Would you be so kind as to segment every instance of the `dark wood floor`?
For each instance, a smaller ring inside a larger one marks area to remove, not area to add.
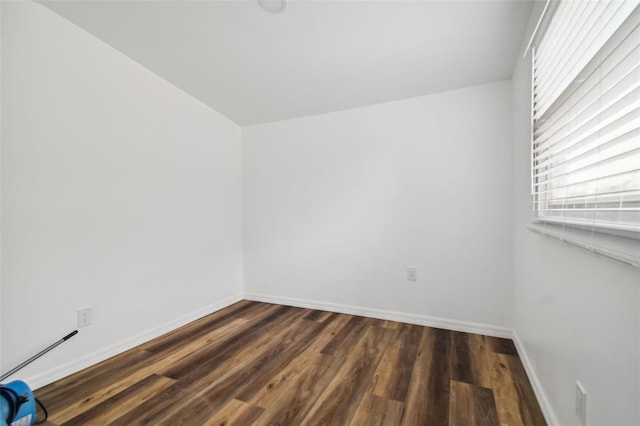
[[[175,331],[38,390],[34,393],[49,409],[49,425],[125,425],[150,424],[173,425],[424,425],[544,425],[544,420],[513,343],[509,340],[355,316],[246,301],[242,301]]]

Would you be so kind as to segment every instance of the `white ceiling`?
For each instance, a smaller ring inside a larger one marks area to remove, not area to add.
[[[266,14],[254,0],[206,1],[165,0],[161,1],[56,1],[42,1],[46,6],[83,28],[240,125],[248,125],[328,112],[406,98],[509,78],[522,43],[531,3],[523,0],[417,1],[316,1],[290,0],[283,14]]]

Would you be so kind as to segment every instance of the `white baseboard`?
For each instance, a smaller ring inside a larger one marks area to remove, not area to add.
[[[536,374],[530,359],[521,340],[519,338],[515,330],[513,330],[512,337],[522,363],[524,367],[537,399],[546,421],[549,426],[559,425],[558,419]]]
[[[124,352],[137,346],[205,316],[215,312],[239,301],[244,300],[242,294],[236,294],[204,308],[193,312],[159,326],[123,340],[119,342],[57,367],[31,377],[27,377],[23,379],[30,385],[32,389],[37,389],[48,384],[96,364],[120,353]]]
[[[365,316],[379,319],[395,321],[425,326],[492,336],[497,337],[512,338],[512,330],[508,328],[479,323],[454,320],[423,315],[384,310],[372,308],[302,299],[277,296],[250,292],[245,294],[245,299],[262,302],[328,311],[347,314]]]

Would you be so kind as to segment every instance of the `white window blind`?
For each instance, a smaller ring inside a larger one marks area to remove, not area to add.
[[[640,8],[637,0],[589,1],[560,1],[539,44],[534,50],[533,108],[534,130],[532,152],[532,184],[533,204],[539,220],[600,228],[609,228],[640,232]]]

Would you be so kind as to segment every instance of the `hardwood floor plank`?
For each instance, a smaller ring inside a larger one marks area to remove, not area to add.
[[[323,322],[333,314],[332,312],[319,310],[312,310],[309,314],[304,317],[304,319],[310,320],[318,322]]]
[[[322,329],[322,333],[319,333],[315,340],[312,343],[306,351],[321,353],[322,350],[334,337],[350,320],[350,316],[346,315],[333,313],[321,322],[325,325]]]
[[[403,324],[402,328],[407,331],[402,336],[400,351],[395,362],[394,369],[395,373],[390,383],[388,397],[395,400],[405,402],[409,385],[412,375],[422,333],[422,327],[413,325]]]
[[[473,376],[473,384],[486,388],[491,388],[492,384],[492,360],[489,345],[486,340],[486,336],[468,333],[468,342],[470,353],[472,374]]]
[[[179,344],[172,350],[166,350],[159,354],[158,358],[164,360],[170,358],[171,362],[156,363],[157,368],[155,372],[160,375],[177,379],[183,374],[185,369],[190,370],[207,361],[214,353],[222,348],[227,347],[228,343],[234,339],[247,328],[247,323],[245,319],[239,318],[238,319],[227,323],[224,327],[210,329],[208,333],[202,333],[195,339],[187,339]]]
[[[224,407],[209,419],[203,426],[221,426],[244,425],[251,425],[260,417],[264,410],[265,409],[234,399],[227,403]],[[172,425],[166,424],[166,426],[170,426]]]
[[[393,426],[400,425],[404,410],[404,403],[399,401],[393,400],[370,394],[365,394],[362,399],[349,426]]]
[[[194,352],[199,353],[202,348],[208,344],[207,336],[203,339],[195,340],[181,346],[174,351],[167,354],[155,354],[147,359],[145,365],[125,375],[121,372],[112,373],[118,380],[110,377],[108,385],[101,384],[94,393],[94,387],[88,387],[84,388],[85,396],[82,400],[63,408],[52,417],[52,421],[59,423],[65,422],[75,415],[73,414],[81,410],[87,410],[135,383],[152,374],[167,376],[164,372],[173,370],[176,365],[182,365],[185,358],[191,357]],[[215,329],[210,332],[210,335],[216,335],[220,331]],[[234,335],[231,339],[235,339],[238,336]],[[93,386],[98,386],[96,381]],[[193,365],[189,371],[195,367]]]
[[[493,352],[505,354],[510,355],[518,356],[517,350],[514,343],[511,339],[499,338],[497,337],[485,336],[485,339]]]
[[[322,311],[244,301],[193,322],[173,332],[35,391],[50,411],[49,426],[84,424],[141,425],[310,425],[479,425],[500,423],[507,425],[544,425],[544,419],[524,369],[510,340]]]
[[[348,424],[355,411],[373,376],[385,348],[391,339],[392,331],[381,327],[369,326],[352,348],[351,354],[346,360],[344,364],[319,398],[302,423],[303,425],[326,424]]]
[[[449,426],[466,426],[470,425],[485,426],[498,426],[499,424],[495,401],[492,390],[467,383],[451,380],[451,400],[449,417],[450,421]]]
[[[347,348],[352,348],[354,343],[361,337],[363,330],[367,328],[366,318],[359,316],[352,316],[347,323],[332,339],[323,349],[322,352],[328,355],[333,355],[340,350],[344,351]]]
[[[451,374],[452,380],[473,384],[474,382],[472,369],[470,352],[467,333],[457,332],[451,332],[452,340],[452,351]]]
[[[324,312],[319,310],[312,310],[310,313],[304,316],[304,319],[314,321],[316,321],[322,316]]]
[[[284,380],[275,381],[268,391],[258,394],[254,404],[265,408],[265,413],[257,420],[256,425],[283,425],[300,424],[307,415],[312,407],[342,366],[345,358],[330,356],[316,353],[314,357],[309,356],[300,371],[292,371],[289,375],[283,376]]]
[[[493,366],[492,385],[495,399],[497,403],[498,414],[501,424],[505,424],[517,426],[534,425],[547,425],[520,360],[515,356],[498,353],[494,353]]]
[[[285,320],[265,325],[264,329],[258,331],[241,345],[232,346],[212,359],[206,364],[196,368],[187,375],[180,379],[180,383],[195,390],[204,391],[214,386],[240,370],[248,368],[247,366],[271,351],[280,344],[280,339],[294,332],[304,311],[290,311]],[[320,328],[319,324],[314,326]]]
[[[190,399],[198,399],[200,404],[208,405],[206,400],[202,400],[201,393],[245,365],[261,353],[262,347],[269,344],[280,331],[288,329],[292,326],[291,322],[301,315],[302,310],[296,310],[289,307],[282,307],[278,312],[288,313],[287,321],[269,322],[263,323],[264,329],[255,329],[252,333],[245,335],[243,339],[235,341],[210,359],[207,363],[195,367],[181,378],[164,393],[148,400],[122,418],[122,425],[135,424],[157,424],[172,412],[183,409],[190,404]]]
[[[106,400],[88,410],[82,412],[64,423],[65,426],[81,425],[103,425],[135,408],[136,406],[162,391],[175,382],[173,379],[155,375],[151,375],[146,378]]]
[[[291,334],[283,337],[279,346],[272,351],[265,354],[262,358],[255,361],[252,366],[254,370],[259,377],[253,376],[253,385],[244,387],[237,395],[240,400],[248,401],[254,398],[261,388],[267,385],[272,378],[277,376],[279,372],[284,369],[295,361],[297,357],[304,353],[305,351],[331,322],[327,322],[299,327]]]
[[[272,344],[265,347],[264,351],[252,361],[199,392],[202,399],[172,412],[163,422],[174,425],[185,424],[201,424],[232,397],[246,402],[279,371],[287,365],[307,347],[324,324],[307,321],[300,321],[285,332],[272,338]],[[189,389],[199,391],[197,383]]]
[[[112,380],[105,378],[99,381],[91,382],[88,386],[80,388],[76,388],[76,392],[84,392],[84,396],[80,398],[69,400],[72,402],[62,406],[54,412],[50,413],[51,421],[60,424],[65,422],[78,415],[78,413],[86,411],[133,385],[153,373],[152,369],[143,367],[135,371],[130,371],[128,375],[116,370],[114,371]],[[51,404],[51,400],[42,400],[46,404]],[[148,360],[154,359],[150,357]]]
[[[372,393],[378,396],[404,402],[407,394],[422,334],[422,327],[408,324],[401,324],[396,330],[391,342],[384,354],[384,359],[380,362],[374,378]]]
[[[491,388],[491,364],[487,354],[486,344],[483,336],[459,332],[452,332],[452,364],[451,379],[488,388]]]
[[[116,426],[129,426],[159,424],[159,421],[177,404],[185,404],[197,395],[187,389],[184,389],[177,381],[160,393],[154,396],[130,411],[109,422],[109,425]]]
[[[391,321],[385,320],[382,326],[383,327],[385,328],[396,329],[401,323],[395,321]]]
[[[138,364],[145,362],[153,357],[153,354],[142,350],[134,349],[111,358],[103,362],[83,370],[39,389],[38,390],[38,398],[47,406],[60,406],[64,405],[69,401],[76,401],[81,400],[94,393],[99,391],[109,383],[120,378],[125,377],[138,368]]]
[[[322,313],[317,319],[318,322],[323,322],[332,316],[334,313],[327,311],[323,311]]]
[[[263,312],[250,323],[238,329],[237,332],[224,333],[225,338],[198,351],[193,351],[181,359],[169,365],[158,373],[165,376],[179,379],[187,374],[199,366],[207,363],[222,352],[226,352],[235,347],[239,347],[248,341],[252,339],[266,327],[291,310],[292,308],[273,305]]]
[[[547,425],[532,388],[519,381],[514,381],[519,401],[518,409],[525,425],[531,425],[535,426],[540,425]]]
[[[394,331],[389,344],[384,352],[372,379],[368,392],[379,397],[387,398],[390,393],[395,372],[395,366],[398,359],[402,344],[403,333],[400,327],[393,329],[394,328],[384,327]]]
[[[168,349],[174,349],[182,342],[188,339],[195,339],[202,333],[207,333],[213,327],[221,327],[231,320],[238,321],[240,318],[252,315],[258,311],[268,309],[271,305],[257,305],[247,301],[241,301],[219,311],[188,324],[187,326],[177,329],[147,343],[140,346],[141,349],[154,353],[164,352]]]
[[[449,424],[450,383],[451,333],[445,330],[430,328],[424,328],[414,367],[414,371],[408,392],[402,425],[431,425],[436,426]]]
[[[492,357],[493,364],[492,373],[492,387],[497,406],[499,420],[501,424],[512,426],[524,426],[522,417],[518,409],[519,401],[511,373],[509,370],[508,364],[501,359],[504,355],[494,353]]]
[[[319,352],[349,320],[349,316],[333,314],[325,320],[327,326],[319,332],[308,348],[286,367],[248,401],[257,406],[266,407],[265,411],[256,424],[299,424],[306,415],[318,397],[333,378],[344,362],[344,358],[331,356]]]
[[[310,370],[314,368],[319,368],[324,369],[330,365],[332,370],[336,366],[341,366],[344,361],[344,357],[335,357],[323,354],[320,351],[338,330],[347,322],[348,318],[342,315],[334,315],[324,328],[316,335],[314,339],[304,352],[303,352],[284,368],[260,390],[247,400],[247,402],[264,407],[271,407],[277,399],[280,399],[282,393],[288,393],[286,388],[297,386],[296,382],[301,375],[314,376],[318,373]],[[323,378],[319,377],[315,379],[321,383]],[[335,374],[331,374],[328,380],[332,379]],[[317,391],[318,387],[314,385],[314,389]],[[306,392],[306,390],[301,390],[301,392]]]

